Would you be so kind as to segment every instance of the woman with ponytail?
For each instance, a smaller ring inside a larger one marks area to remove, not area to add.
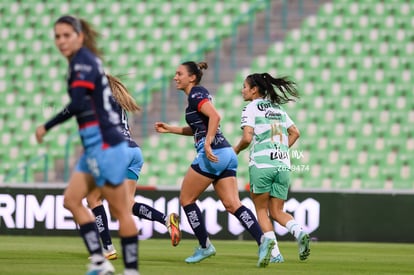
[[[213,184],[214,189],[227,211],[235,216],[246,230],[254,237],[259,247],[259,259],[256,266],[263,267],[268,266],[271,251],[274,245],[274,241],[263,237],[263,233],[252,211],[242,204],[239,197],[236,176],[236,172],[238,163],[236,154],[224,136],[219,127],[220,117],[211,100],[211,96],[206,88],[200,85],[204,69],[207,69],[207,63],[203,62],[198,63],[188,61],[183,63],[177,68],[174,79],[177,89],[184,91],[188,98],[188,106],[185,112],[185,116],[188,126],[180,127],[167,124],[163,122],[157,122],[154,127],[158,133],[170,133],[189,136],[193,136],[197,155],[184,177],[180,194],[180,203],[187,217],[189,223],[199,243],[193,255],[184,260],[188,263],[197,263],[216,254],[215,248],[209,239],[201,211],[196,202],[199,197],[209,185]]]
[[[310,253],[309,242],[309,236],[294,219],[291,215],[283,211],[284,203],[287,197],[290,181],[290,166],[289,149],[299,137],[299,131],[281,105],[299,98],[295,83],[286,77],[276,78],[267,73],[260,74],[256,73],[247,76],[243,84],[242,95],[243,99],[251,102],[243,109],[241,117],[242,138],[234,148],[236,154],[245,149],[251,144],[249,170],[251,196],[255,205],[258,220],[266,237],[274,240],[276,244],[272,251],[271,263],[280,263],[284,261],[278,247],[271,218],[287,228],[290,233],[298,240],[300,260],[306,260]]]
[[[136,185],[144,162],[141,149],[131,136],[127,112],[131,113],[138,112],[140,109],[131,95],[128,90],[118,78],[108,74],[107,76],[112,93],[110,99],[114,104],[114,111],[121,117],[120,124],[121,131],[128,143],[128,153],[125,157],[129,159],[125,182],[128,187],[129,200],[133,214],[139,218],[158,222],[166,226],[171,238],[172,245],[177,246],[181,239],[181,233],[179,225],[180,220],[178,214],[171,212],[168,216],[152,207],[146,204],[137,202],[135,200]],[[89,207],[95,215],[96,222],[100,236],[102,241],[104,254],[107,259],[112,260],[117,259],[117,252],[112,242],[108,225],[108,218],[102,202],[102,196],[100,189],[96,188],[87,195],[87,202]]]
[[[59,18],[54,25],[54,31],[55,45],[63,56],[67,59],[69,67],[67,79],[70,102],[65,108],[46,123],[36,128],[36,140],[41,143],[45,134],[55,126],[75,116],[79,127],[79,132],[84,150],[83,154],[78,162],[75,170],[64,193],[64,207],[71,211],[75,221],[79,224],[80,232],[89,253],[91,262],[88,268],[87,274],[114,274],[114,266],[104,257],[94,216],[90,212],[82,203],[84,197],[97,186],[109,204],[111,211],[118,220],[125,269],[123,275],[138,275],[138,231],[132,216],[131,206],[128,195],[128,186],[123,184],[128,166],[127,150],[128,144],[120,129],[121,118],[114,110],[116,105],[110,100],[112,93],[100,59],[101,53],[96,45],[97,33],[87,22],[72,16],[67,15]]]

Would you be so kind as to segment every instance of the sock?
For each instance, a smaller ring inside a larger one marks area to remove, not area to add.
[[[145,204],[135,202],[132,209],[133,214],[138,217],[141,218],[149,220],[156,221],[160,223],[165,224],[166,219],[166,215],[157,210],[156,209]]]
[[[275,245],[271,253],[272,257],[275,257],[279,255],[280,254],[280,250],[279,249],[277,239],[275,234],[274,231],[269,231],[264,233],[264,237],[271,239],[273,239],[275,241]]]
[[[108,226],[108,221],[104,206],[102,205],[96,207],[91,211],[94,213],[97,227],[103,244],[104,249],[108,249],[108,246],[112,245],[112,242]]]
[[[263,233],[259,224],[252,211],[243,205],[238,209],[237,209],[234,215],[240,222],[243,226],[251,235],[256,241],[259,246],[261,243],[261,238],[263,234]]]
[[[264,237],[270,239],[276,239],[275,233],[273,231],[269,231],[264,233]]]
[[[128,237],[121,237],[121,241],[123,256],[123,260],[125,268],[125,269],[129,269],[138,270],[138,236],[134,235],[136,236]]]
[[[298,239],[299,235],[302,230],[301,226],[293,219],[286,223],[286,227],[289,232],[297,239]]]
[[[102,253],[102,248],[99,240],[99,236],[95,221],[84,225],[80,225],[80,232],[81,236],[83,239],[89,253],[92,257],[92,262],[96,263],[98,264],[103,262],[104,261],[104,257]]]
[[[198,240],[202,248],[206,248],[209,244],[208,236],[205,224],[200,210],[196,203],[194,203],[183,207],[184,210],[190,225]]]

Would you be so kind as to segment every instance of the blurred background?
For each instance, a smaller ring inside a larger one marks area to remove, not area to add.
[[[69,14],[87,19],[102,34],[99,44],[104,52],[104,68],[110,73],[120,77],[142,108],[142,112],[129,118],[133,134],[143,150],[145,163],[138,185],[158,189],[178,189],[183,176],[195,154],[191,137],[155,134],[153,130],[153,122],[162,121],[183,125],[186,100],[182,92],[177,92],[172,80],[177,66],[185,60],[206,61],[210,64],[201,83],[214,95],[214,104],[222,115],[221,127],[226,137],[234,144],[241,137],[240,114],[245,103],[240,95],[244,77],[253,72],[268,72],[274,76],[288,76],[297,82],[302,99],[285,107],[301,132],[301,137],[290,152],[293,166],[292,187],[293,191],[368,192],[412,192],[414,188],[414,171],[412,167],[414,148],[413,126],[414,120],[413,81],[412,63],[414,51],[414,2],[406,0],[376,1],[269,0],[195,1],[180,0],[170,1],[68,1],[60,3],[39,0],[0,2],[0,140],[0,183],[59,183],[66,182],[80,153],[80,143],[74,118],[54,129],[46,136],[44,144],[36,145],[34,133],[37,126],[45,122],[68,103],[65,78],[67,63],[54,46],[53,23],[60,15]],[[241,190],[248,182],[248,151],[239,155],[238,181]]]

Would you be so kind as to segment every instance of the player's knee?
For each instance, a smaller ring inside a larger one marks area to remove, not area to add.
[[[188,196],[184,196],[180,195],[179,200],[181,206],[184,207],[188,205],[192,204],[196,202],[197,198],[192,198]]]
[[[77,202],[75,198],[72,197],[65,194],[64,198],[63,203],[64,208],[69,210],[71,211],[75,208],[77,204],[79,204],[79,202]]]
[[[238,209],[242,206],[241,202],[238,200],[222,200],[223,205],[227,212],[234,214],[237,210]]]

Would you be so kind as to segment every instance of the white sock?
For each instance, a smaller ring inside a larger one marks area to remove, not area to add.
[[[111,251],[115,250],[115,248],[113,244],[110,245],[109,244],[105,250],[107,251]]]
[[[275,234],[274,231],[268,231],[270,232],[265,232],[264,235],[265,238],[273,239],[275,241],[275,245],[271,253],[272,257],[275,257],[279,255],[280,254],[280,250],[279,249],[277,239]]]
[[[273,231],[269,231],[264,233],[264,237],[270,239],[276,239],[275,233]]]
[[[98,263],[103,262],[105,261],[105,257],[103,255],[99,254],[92,254],[91,256],[90,254],[90,259],[91,263],[95,263],[94,264]]]
[[[209,238],[207,238],[206,243],[206,248],[208,248],[210,246],[211,242]]]
[[[287,230],[288,230],[297,240],[302,230],[301,226],[293,219],[289,221],[288,221],[286,225]]]
[[[139,272],[137,270],[133,269],[125,269],[123,274],[126,275],[139,275]]]

